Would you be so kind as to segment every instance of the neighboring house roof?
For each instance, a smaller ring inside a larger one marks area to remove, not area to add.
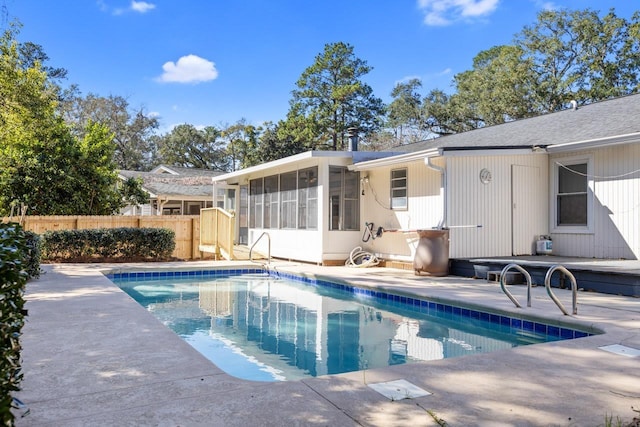
[[[585,141],[605,139],[617,136],[640,133],[640,94],[636,94],[593,103],[562,111],[514,121],[423,141],[393,148],[392,150],[405,153],[431,149],[451,150],[478,149],[530,148],[537,147],[545,148],[549,146]]]
[[[216,176],[223,173],[222,172],[214,171],[208,169],[196,168],[173,166],[164,165],[160,165],[150,171],[150,173],[164,174],[168,174],[180,176],[204,176],[209,177]]]
[[[132,177],[138,177],[142,179],[142,186],[144,190],[150,193],[151,197],[194,197],[198,198],[203,197],[211,197],[212,193],[212,178],[223,173],[221,172],[202,169],[188,168],[161,165],[150,172],[120,170],[119,175],[125,179]]]

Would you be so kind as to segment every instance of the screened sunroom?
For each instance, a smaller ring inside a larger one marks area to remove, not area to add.
[[[360,214],[360,172],[349,171],[347,167],[356,161],[386,156],[391,153],[310,151],[282,159],[214,177],[213,182],[216,205],[234,213],[236,244],[249,246],[266,255],[269,249],[272,257],[324,264],[340,263],[347,259],[350,252],[361,239]]]

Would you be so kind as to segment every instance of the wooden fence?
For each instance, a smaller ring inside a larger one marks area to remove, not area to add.
[[[172,255],[177,258],[187,260],[203,258],[203,253],[199,251],[200,229],[200,215],[168,215],[166,216],[30,216],[7,218],[3,218],[2,222],[14,221],[22,224],[24,229],[40,234],[50,230],[87,229],[129,227],[140,228],[165,228],[175,231],[176,247]]]

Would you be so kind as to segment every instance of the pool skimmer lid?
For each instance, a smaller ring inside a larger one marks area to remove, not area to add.
[[[640,357],[640,349],[637,349],[618,344],[603,346],[598,348],[612,353],[625,356],[634,358],[636,357]]]
[[[393,401],[421,397],[433,394],[403,379],[399,380],[385,382],[368,384],[369,387]]]

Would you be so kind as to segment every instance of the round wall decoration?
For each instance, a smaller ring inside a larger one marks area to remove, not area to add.
[[[480,171],[479,178],[482,184],[488,184],[491,182],[492,178],[491,172],[488,169],[484,168]]]

